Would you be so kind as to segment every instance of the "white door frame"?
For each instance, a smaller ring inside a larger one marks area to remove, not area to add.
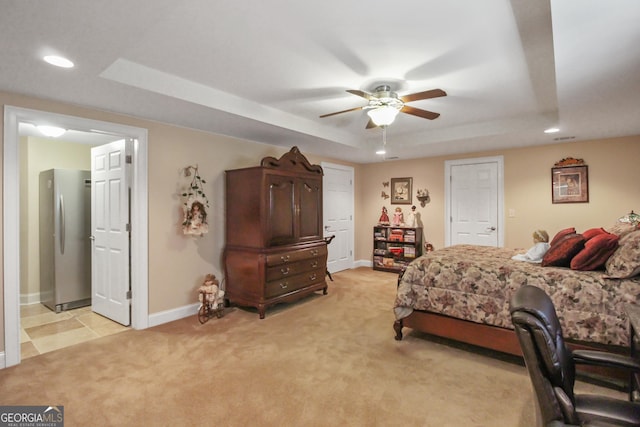
[[[484,157],[464,159],[452,160],[445,161],[445,214],[444,218],[445,224],[445,246],[450,246],[452,241],[451,236],[451,220],[452,216],[451,207],[451,171],[454,166],[479,164],[480,163],[489,163],[493,162],[497,163],[498,168],[497,209],[498,209],[497,216],[498,221],[497,228],[497,239],[499,248],[504,246],[504,156],[496,156],[494,157]]]
[[[147,190],[148,186],[147,151],[147,130],[142,128],[11,106],[5,106],[4,113],[3,182],[3,211],[4,323],[4,361],[0,356],[0,369],[20,363],[20,264],[19,171],[19,123],[43,120],[65,128],[90,132],[94,130],[111,133],[135,139],[133,158],[131,210],[131,238],[132,328],[137,329],[145,329],[149,326],[148,305],[148,213]]]

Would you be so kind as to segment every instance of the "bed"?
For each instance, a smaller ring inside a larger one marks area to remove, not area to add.
[[[457,245],[429,252],[410,263],[400,277],[394,307],[396,340],[402,340],[404,327],[449,339],[519,356],[520,348],[512,328],[509,311],[509,300],[516,289],[525,284],[537,286],[545,290],[551,297],[559,313],[565,338],[575,346],[618,348],[628,348],[629,335],[625,304],[640,304],[640,267],[629,264],[635,262],[640,264],[640,230],[620,236],[618,249],[608,258],[606,266],[611,265],[611,270],[623,266],[624,273],[615,278],[607,278],[608,270],[577,271],[567,267],[546,266],[512,259],[514,255],[523,251],[514,249],[466,245]]]

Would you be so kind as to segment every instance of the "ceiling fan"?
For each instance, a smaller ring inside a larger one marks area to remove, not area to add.
[[[434,89],[407,95],[399,97],[388,85],[381,85],[376,87],[373,93],[360,90],[346,90],[350,93],[369,100],[367,105],[327,114],[319,116],[323,118],[347,112],[359,110],[367,110],[370,119],[366,126],[367,129],[379,126],[386,126],[392,123],[398,113],[401,112],[412,115],[431,120],[436,119],[441,114],[405,105],[409,102],[446,96],[446,92],[440,89]]]

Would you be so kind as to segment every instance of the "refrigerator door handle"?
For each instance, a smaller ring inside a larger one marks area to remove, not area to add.
[[[66,232],[65,221],[65,217],[64,200],[63,195],[59,195],[60,209],[60,246],[61,254],[64,254],[65,246],[65,236]]]

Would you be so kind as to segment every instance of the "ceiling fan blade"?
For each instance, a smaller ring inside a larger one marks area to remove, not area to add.
[[[401,112],[420,117],[431,120],[437,119],[440,115],[441,114],[433,112],[412,107],[406,105],[405,104],[401,110],[400,109]]]
[[[347,92],[366,99],[369,100],[373,97],[373,95],[367,92],[359,90],[346,90]]]
[[[419,100],[428,99],[445,96],[447,95],[446,92],[440,89],[433,89],[431,90],[410,94],[400,97],[400,100],[404,102],[409,102]]]
[[[372,121],[374,120],[369,119],[369,120],[366,126],[366,129],[369,129],[377,127],[377,125]]]
[[[357,107],[341,111],[327,114],[325,114],[318,117],[323,118],[339,114],[363,109],[362,105],[361,107]]]

